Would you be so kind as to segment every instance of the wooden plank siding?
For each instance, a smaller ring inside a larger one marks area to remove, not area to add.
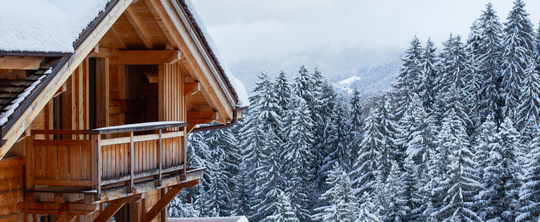
[[[21,221],[24,214],[24,191],[23,193],[24,185],[24,177],[25,157],[4,157],[0,162],[0,221]]]

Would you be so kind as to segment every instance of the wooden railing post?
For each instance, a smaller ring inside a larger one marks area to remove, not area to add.
[[[163,159],[162,154],[162,129],[159,129],[159,137],[158,148],[159,166],[159,173],[158,186],[161,186],[162,184],[162,163]]]
[[[101,148],[100,141],[101,143],[101,135],[99,134],[93,134],[91,135],[92,143],[92,147],[91,145],[92,153],[92,185],[92,189],[97,190],[97,193],[96,200],[100,200],[101,198],[101,185],[102,169]]]
[[[130,172],[130,186],[129,193],[135,192],[134,191],[134,169],[134,133],[132,130],[130,133],[130,151],[129,149],[130,162],[129,166]]]
[[[183,158],[184,178],[185,179],[186,174],[187,176],[187,135],[188,131],[187,130],[187,126],[184,126],[183,128],[184,132],[183,141],[183,149],[182,147]]]

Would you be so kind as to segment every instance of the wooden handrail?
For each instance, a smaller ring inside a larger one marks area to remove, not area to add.
[[[139,131],[156,130],[177,127],[183,127],[188,125],[184,122],[172,121],[158,121],[156,122],[152,122],[132,124],[128,124],[117,126],[104,127],[90,130],[32,130],[31,133],[34,134],[47,134],[58,135],[67,134],[71,135],[78,134],[106,134],[115,133],[130,132]]]

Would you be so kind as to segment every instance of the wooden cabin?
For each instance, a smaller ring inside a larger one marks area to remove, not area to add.
[[[107,221],[114,216],[117,221],[167,221],[166,205],[184,188],[193,187],[200,182],[204,169],[188,168],[185,138],[189,133],[231,126],[249,104],[244,86],[230,72],[219,56],[209,37],[188,0],[110,0],[80,1],[61,0],[50,3],[44,0],[38,0],[30,6],[24,0],[0,3],[0,49],[0,221]],[[222,124],[198,128],[196,124],[207,124],[213,122]]]

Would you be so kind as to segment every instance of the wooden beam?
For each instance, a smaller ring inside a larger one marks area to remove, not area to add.
[[[67,86],[65,82],[58,90],[54,95],[53,97],[56,97],[63,93],[67,91]]]
[[[26,74],[26,70],[18,69],[14,69],[12,70],[8,70],[11,72],[8,72],[0,74],[0,79],[8,79],[12,80],[19,79],[25,79],[27,78]]]
[[[216,120],[218,115],[218,112],[214,111],[187,111],[187,119],[209,119]]]
[[[0,57],[0,69],[13,69],[32,70],[36,70],[40,68],[40,63],[45,59],[41,57],[23,57],[23,58],[15,56],[6,56],[4,57]]]
[[[95,204],[87,204],[65,203],[53,203],[33,202],[27,202],[27,209],[46,210],[68,211],[88,211],[88,213],[90,213],[94,211],[99,210],[99,205]]]
[[[127,48],[127,46],[126,44],[121,37],[121,36],[118,30],[113,26],[112,26],[110,30],[112,32],[110,32],[118,47],[119,48],[123,49]]]
[[[26,212],[28,214],[32,214],[51,215],[88,215],[94,212],[92,211],[75,211],[53,210],[32,209],[27,209]]]
[[[193,95],[201,91],[201,84],[198,82],[188,82],[184,83],[184,94],[187,95]]]
[[[149,38],[149,35],[146,31],[142,25],[140,21],[136,16],[131,7],[128,7],[125,12],[126,17],[135,30],[138,35],[148,49],[154,49],[154,45],[153,44]]]
[[[146,217],[146,221],[148,222],[153,220],[169,203],[173,198],[177,196],[180,191],[185,188],[189,188],[194,186],[198,184],[200,182],[197,180],[193,181],[192,181],[175,186],[169,188],[169,191],[147,212]]]
[[[56,220],[56,222],[71,222],[75,219],[77,215],[62,215],[61,217]]]
[[[125,51],[118,51],[118,63],[124,65],[142,65],[163,64],[170,64],[175,62],[181,59],[181,52],[178,50],[127,50]]]
[[[137,194],[135,195],[129,196],[124,198],[113,200],[115,201],[111,201],[111,203],[135,203],[139,201],[143,198],[142,194]]]
[[[176,35],[174,33],[173,35],[173,30],[167,20],[166,20],[164,15],[159,9],[158,3],[154,0],[146,0],[145,2],[150,11],[154,17],[156,21],[167,38],[168,40],[174,48],[179,48],[180,42]]]
[[[106,222],[125,204],[123,203],[118,203],[114,202],[116,203],[111,203],[94,219],[93,222]]]

